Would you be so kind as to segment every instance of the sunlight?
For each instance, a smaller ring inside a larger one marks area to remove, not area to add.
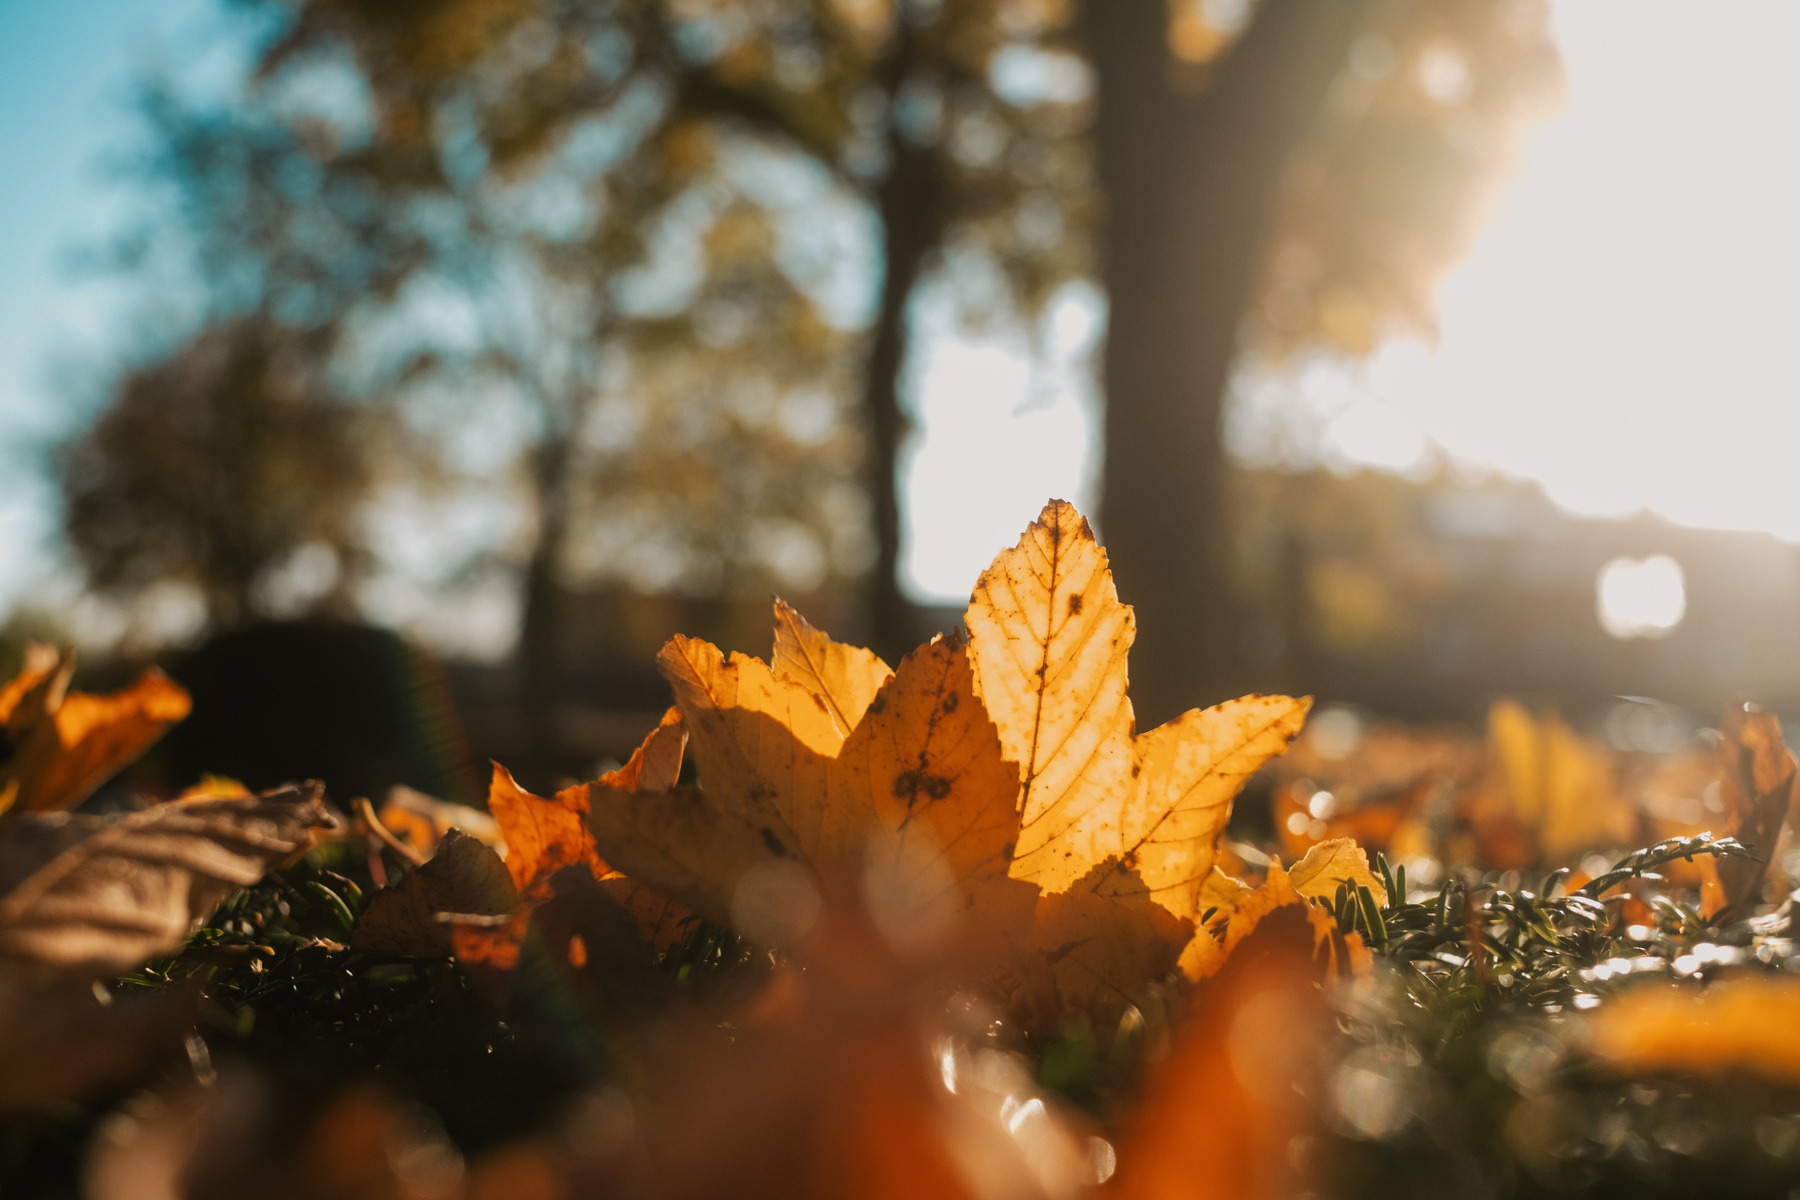
[[[1767,0],[1720,6],[1689,0],[1565,0],[1555,5],[1555,27],[1569,76],[1569,105],[1530,138],[1521,171],[1467,260],[1440,288],[1440,341],[1391,341],[1363,364],[1318,364],[1296,380],[1257,379],[1245,390],[1251,423],[1300,419],[1320,428],[1316,456],[1331,464],[1401,469],[1428,461],[1431,442],[1457,460],[1539,480],[1558,503],[1580,513],[1613,516],[1646,507],[1689,525],[1764,530],[1800,540],[1800,476],[1791,469],[1791,448],[1800,437],[1800,385],[1795,382],[1790,332],[1800,323],[1800,142],[1792,135],[1800,85],[1786,58],[1800,30],[1800,7]]]
[[[1609,635],[1621,639],[1644,638],[1653,639],[1665,636],[1679,625],[1686,612],[1685,578],[1679,563],[1665,555],[1655,555],[1642,560],[1620,557],[1608,561],[1599,572],[1596,585],[1598,617]]]

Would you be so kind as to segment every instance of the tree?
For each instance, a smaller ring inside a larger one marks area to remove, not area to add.
[[[1106,206],[1104,278],[1111,308],[1105,352],[1106,454],[1101,519],[1120,584],[1142,616],[1133,680],[1141,720],[1154,723],[1207,695],[1233,695],[1237,633],[1225,533],[1220,417],[1244,339],[1275,354],[1319,343],[1363,353],[1382,329],[1426,319],[1431,282],[1468,237],[1471,211],[1486,197],[1528,99],[1542,94],[1555,69],[1540,8],[1510,0],[1260,0],[1239,31],[1208,25],[1199,5],[1171,8],[1161,0],[1088,0],[1083,23],[1100,88],[1094,137]]]
[[[363,559],[355,519],[367,486],[366,459],[359,448],[355,420],[322,395],[305,334],[254,315],[209,328],[172,357],[134,371],[123,380],[113,403],[93,426],[61,448],[59,462],[69,538],[92,583],[105,590],[131,592],[170,582],[191,584],[201,593],[211,625],[228,628],[294,604],[343,613]]]
[[[1053,4],[975,0],[954,4],[785,0],[756,6],[683,2],[490,4],[479,0],[422,0],[403,6],[347,0],[306,0],[265,60],[268,72],[319,48],[347,47],[376,98],[378,143],[418,147],[418,162],[433,162],[449,116],[506,173],[540,172],[558,141],[647,84],[665,97],[641,145],[667,149],[664,165],[719,134],[764,139],[779,152],[804,155],[826,171],[835,189],[878,218],[880,284],[860,372],[860,414],[875,553],[867,584],[873,643],[890,654],[911,645],[916,631],[897,582],[901,520],[894,466],[910,424],[898,385],[908,355],[908,306],[948,239],[994,260],[1010,283],[1016,312],[1029,315],[1064,280],[1084,270],[1087,183],[1080,88],[996,88],[991,70],[1001,50],[1055,55],[1067,75],[1071,31]],[[656,171],[656,156],[644,154],[631,170]]]

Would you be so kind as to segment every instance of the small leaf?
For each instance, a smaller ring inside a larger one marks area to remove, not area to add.
[[[0,689],[0,721],[8,754],[0,765],[0,807],[39,813],[73,808],[187,715],[192,705],[186,692],[156,669],[148,669],[130,688],[100,696],[66,690],[76,664],[72,650],[55,659],[53,651],[43,647],[28,655],[25,671]]]
[[[374,894],[355,926],[351,945],[360,952],[416,957],[444,957],[453,953],[455,916],[511,918],[522,909],[521,899],[506,866],[490,846],[458,830],[449,831],[436,856],[394,884]]]

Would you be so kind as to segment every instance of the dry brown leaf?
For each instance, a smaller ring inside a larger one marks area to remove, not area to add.
[[[121,817],[105,818],[71,814],[16,816],[0,825],[0,954],[101,978],[127,972],[152,956],[172,950],[233,891],[259,881],[270,867],[309,848],[315,831],[335,823],[323,808],[322,785],[314,783],[249,797],[161,805]]]
[[[500,764],[495,764],[488,804],[508,848],[506,865],[527,907],[545,903],[552,895],[551,879],[566,866],[585,865],[616,903],[632,915],[646,940],[660,953],[685,935],[693,916],[685,907],[615,870],[599,856],[588,822],[592,791],[587,785],[565,788],[549,800],[522,790]],[[673,786],[679,774],[687,734],[678,709],[671,709],[624,766],[602,777],[594,786],[611,791],[659,793]]]
[[[519,892],[504,863],[489,845],[453,829],[440,844],[437,855],[393,885],[376,892],[356,922],[351,946],[361,952],[412,957],[443,957],[454,953],[454,916],[494,919],[469,923],[475,926],[503,926],[523,910]]]
[[[1229,819],[1231,800],[1251,773],[1284,750],[1301,729],[1311,699],[1252,695],[1204,710],[1192,710],[1143,736],[1134,736],[1132,707],[1126,693],[1126,659],[1136,631],[1132,611],[1118,600],[1105,556],[1086,521],[1066,502],[1051,501],[1014,549],[1002,551],[979,580],[965,616],[979,695],[993,719],[1007,757],[1021,764],[1021,834],[1011,873],[1049,892],[1065,891],[1087,876],[1089,888],[1117,894],[1147,894],[1178,918],[1193,919],[1199,890],[1211,871],[1216,839]],[[1114,875],[1092,875],[1095,867],[1110,859],[1118,865]]]
[[[1719,797],[1726,814],[1718,833],[1741,841],[1752,857],[1705,858],[1700,861],[1703,912],[1708,916],[1755,896],[1760,888],[1795,793],[1799,764],[1783,742],[1780,719],[1746,704],[1727,710],[1721,723]]]
[[[1303,858],[1286,871],[1287,882],[1302,896],[1332,903],[1340,884],[1348,882],[1353,888],[1358,885],[1367,886],[1379,904],[1385,906],[1389,900],[1384,883],[1371,869],[1366,853],[1351,839],[1341,838],[1319,843],[1311,848]]]
[[[66,652],[53,666],[42,647],[28,655],[25,669],[0,692],[0,721],[8,753],[0,768],[0,810],[11,808],[33,812],[59,811],[75,806],[187,715],[192,705],[186,692],[154,668],[145,671],[129,689],[103,695],[67,691],[74,668],[74,653]]]
[[[792,607],[779,600],[775,602],[775,641],[770,665],[774,676],[795,681],[823,699],[839,733],[847,738],[893,670],[870,650],[835,642],[810,624]]]

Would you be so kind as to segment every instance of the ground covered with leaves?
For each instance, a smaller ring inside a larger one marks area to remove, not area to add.
[[[0,780],[0,1186],[7,1194],[111,1197],[1262,1196],[1783,1194],[1800,1180],[1800,963],[1790,938],[1789,820],[1798,772],[1773,715],[1734,709],[1706,739],[1662,755],[1620,755],[1518,705],[1497,704],[1486,736],[1307,719],[1309,700],[1251,695],[1136,732],[1124,671],[1135,628],[1085,520],[1056,502],[977,581],[961,637],[934,639],[895,666],[831,639],[780,603],[768,662],[676,637],[659,659],[677,703],[621,769],[540,798],[496,765],[485,812],[397,789],[378,806],[301,784],[258,796],[223,778],[124,814],[69,811],[186,711],[186,696],[155,673],[108,697],[70,692],[71,658],[37,650],[0,694],[7,758]]]

